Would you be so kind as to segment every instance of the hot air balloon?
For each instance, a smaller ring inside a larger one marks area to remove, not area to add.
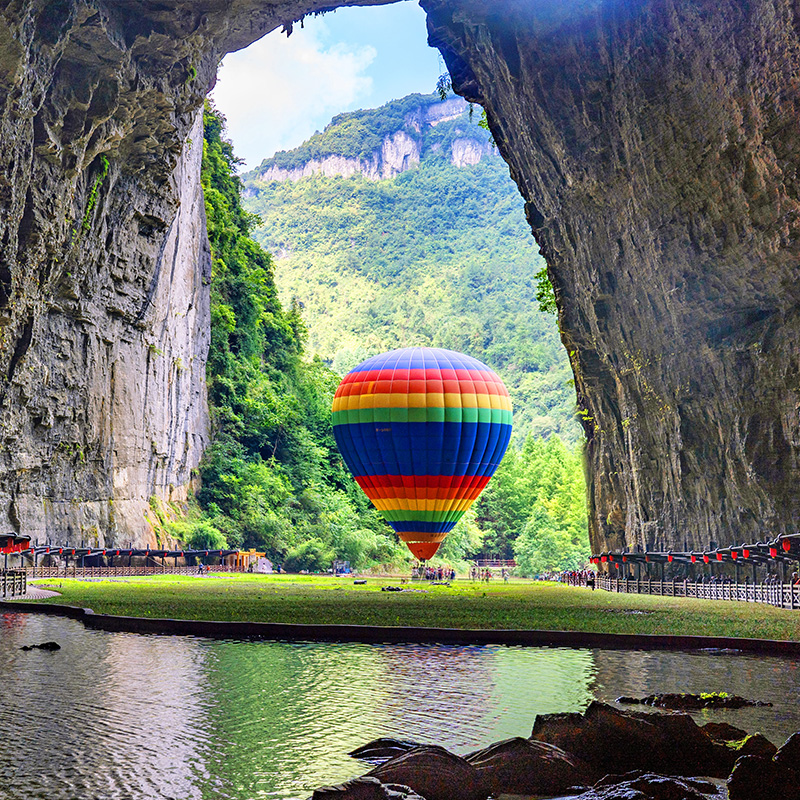
[[[499,465],[510,440],[512,421],[511,401],[503,382],[490,368],[474,358],[450,350],[420,347],[399,349],[367,359],[345,376],[337,389],[333,403],[333,432],[342,457],[364,492],[417,558],[424,561],[432,557],[450,530],[478,496]]]

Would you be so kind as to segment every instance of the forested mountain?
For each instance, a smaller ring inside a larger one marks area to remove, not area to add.
[[[568,442],[576,442],[581,434],[574,420],[574,392],[567,358],[560,341],[555,317],[538,310],[536,275],[545,267],[523,214],[522,201],[502,159],[493,150],[488,133],[479,126],[463,100],[413,95],[378,109],[338,115],[325,130],[294,151],[279,153],[245,176],[245,207],[263,219],[253,235],[276,259],[276,283],[285,305],[296,299],[309,332],[307,348],[341,375],[368,356],[400,346],[430,345],[462,351],[486,362],[501,375],[511,393],[515,410],[515,436],[520,443],[528,433],[543,437],[555,432]]]
[[[241,546],[262,549],[289,569],[325,570],[335,557],[348,559],[358,570],[376,564],[403,565],[411,556],[373,508],[344,467],[332,436],[331,403],[339,378],[319,357],[306,358],[308,332],[298,303],[281,304],[275,283],[273,259],[248,235],[258,220],[243,207],[241,181],[233,174],[236,162],[231,144],[222,138],[224,119],[211,108],[206,109],[203,180],[212,256],[212,334],[207,373],[214,438],[201,467],[202,486],[189,519],[170,525],[172,534],[197,547]],[[546,440],[530,436],[519,453],[513,447],[482,497],[452,532],[438,553],[449,563],[480,554],[517,555],[525,573],[580,564],[588,550],[581,457],[576,446],[566,447],[557,435]],[[472,345],[485,362],[491,360],[475,341]],[[316,206],[320,216],[335,212],[332,207]],[[507,342],[507,363],[513,359],[513,342]],[[487,282],[475,271],[473,279],[483,287]],[[468,291],[463,287],[463,301],[468,305]],[[340,362],[344,359],[342,348],[335,355]],[[449,322],[441,311],[441,325]]]
[[[331,402],[339,378],[317,359],[307,362],[302,358],[306,330],[296,307],[282,308],[273,279],[273,259],[247,234],[256,220],[241,207],[241,181],[235,176],[233,147],[222,138],[224,119],[210,107],[206,111],[202,178],[213,261],[211,290],[212,336],[206,375],[214,429],[212,445],[206,452],[201,469],[202,487],[197,496],[199,506],[194,518],[173,531],[195,546],[256,547],[290,568],[326,569],[335,556],[347,558],[358,566],[399,560],[405,556],[393,533],[370,506],[345,469],[332,437]]]

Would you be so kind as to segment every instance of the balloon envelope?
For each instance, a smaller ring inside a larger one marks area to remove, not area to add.
[[[333,430],[341,455],[365,493],[418,559],[430,558],[497,469],[510,440],[512,415],[510,396],[500,378],[479,360],[450,350],[430,348],[405,348],[372,357],[354,368],[340,383],[333,402]]]

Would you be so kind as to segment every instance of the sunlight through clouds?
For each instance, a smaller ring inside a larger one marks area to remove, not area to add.
[[[329,122],[332,115],[357,107],[372,91],[372,78],[364,74],[378,53],[371,45],[353,46],[337,43],[327,46],[321,40],[318,30],[302,29],[297,24],[291,37],[276,31],[242,51],[228,55],[220,67],[217,85],[210,96],[227,118],[227,134],[234,142],[236,154],[246,161],[245,170],[254,167],[278,150],[294,148]]]

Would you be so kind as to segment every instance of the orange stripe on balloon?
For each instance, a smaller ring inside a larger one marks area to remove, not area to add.
[[[438,489],[449,489],[459,487],[484,489],[490,479],[486,476],[476,475],[462,476],[432,475],[409,476],[393,475],[384,475],[382,476],[355,476],[360,486],[362,481],[369,481],[371,486],[394,489],[402,488],[411,489],[429,488]]]

